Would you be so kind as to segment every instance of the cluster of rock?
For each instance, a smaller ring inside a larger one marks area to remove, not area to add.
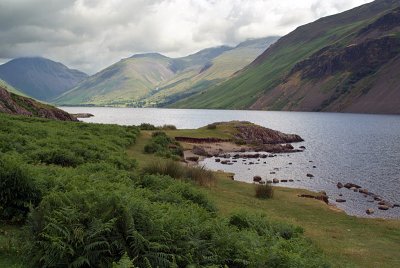
[[[310,198],[322,201],[326,203],[327,204],[329,204],[329,198],[327,194],[325,193],[327,192],[322,192],[318,195],[304,194],[297,195],[299,196],[297,197]]]
[[[371,192],[367,189],[364,188],[359,185],[352,183],[346,183],[344,184],[340,182],[337,183],[337,188],[340,189],[344,188],[354,191],[352,192],[357,192],[361,194],[365,197],[371,197],[374,199],[368,201],[373,202],[375,201],[378,202],[378,209],[381,210],[389,210],[389,208],[400,207],[400,204],[391,204],[390,202],[386,201],[380,196]],[[374,208],[370,208],[366,210],[366,213],[370,215],[374,213]],[[336,199],[336,202],[346,202],[346,200],[344,199]]]
[[[283,183],[290,182],[294,182],[294,180],[292,179],[284,179],[278,180],[280,179],[275,178],[271,180],[269,180],[263,181],[261,177],[259,176],[254,176],[253,178],[253,182],[256,182],[260,184],[266,184],[264,183],[272,184],[272,183],[276,184],[280,182]]]
[[[296,142],[300,142],[304,141],[299,135],[293,134],[286,134],[279,131],[274,130],[256,125],[252,124],[240,124],[236,126],[237,132],[235,135],[236,139],[242,140],[249,144],[283,144]]]

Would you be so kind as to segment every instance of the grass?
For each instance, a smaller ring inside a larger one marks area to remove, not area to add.
[[[156,175],[167,175],[173,178],[180,179],[186,179],[195,183],[201,186],[205,186],[209,187],[215,185],[215,176],[213,172],[204,168],[200,166],[185,166],[178,162],[168,159],[156,159],[143,166],[142,171],[147,174]]]
[[[274,189],[271,184],[265,183],[267,184],[259,184],[255,185],[255,197],[262,199],[268,199],[273,198]]]
[[[245,211],[264,214],[269,219],[273,221],[284,221],[304,228],[306,236],[322,249],[329,261],[336,267],[400,267],[400,253],[398,249],[400,244],[400,220],[375,219],[359,218],[347,215],[343,212],[320,201],[304,198],[299,198],[297,195],[311,192],[306,190],[274,187],[274,197],[266,200],[256,198],[254,192],[254,185],[230,180],[227,173],[215,172],[216,182],[215,186],[204,190],[212,201],[216,204],[219,214],[226,216],[238,211]],[[138,162],[141,167],[147,162],[156,161],[156,157],[143,154],[142,150],[144,145],[151,136],[150,132],[142,132],[138,138],[137,143],[129,148],[128,154],[137,156]],[[204,137],[209,129],[201,129],[197,132],[193,130],[177,130],[172,133],[176,136],[183,136],[191,134]]]

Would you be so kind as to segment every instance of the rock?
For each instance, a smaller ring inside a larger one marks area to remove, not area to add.
[[[206,150],[202,147],[196,146],[194,146],[192,150],[193,153],[197,155],[203,156],[207,156],[209,155]]]
[[[267,184],[268,182],[269,184],[274,182],[271,180],[267,180]]]
[[[254,182],[259,182],[263,179],[259,176],[254,176],[253,179]]]
[[[285,183],[289,181],[285,179],[282,179],[280,182],[284,183],[285,181]]]
[[[215,162],[221,162],[221,159],[217,158],[216,157]]]
[[[378,205],[386,205],[386,202],[385,201],[382,201],[378,202]]]
[[[279,171],[279,168],[274,168],[275,171]]]
[[[316,166],[313,166],[313,168],[316,168]]]
[[[356,184],[352,183],[347,183],[343,186],[348,189],[353,188],[358,188],[356,189],[362,188],[362,187]]]
[[[266,182],[265,181],[261,181],[258,183],[264,185]]]
[[[315,176],[309,173],[306,175],[306,176],[310,178],[313,178]]]
[[[324,191],[318,192],[322,195],[326,195],[328,194]]]
[[[289,162],[289,165],[292,165],[292,162]]]
[[[300,146],[299,148],[304,150],[305,149],[307,148],[304,146]]]
[[[355,192],[358,192],[358,189],[356,188],[352,190]]]
[[[289,179],[289,182],[294,182],[294,180],[293,179]]]
[[[400,204],[395,203],[394,205],[393,203],[393,207],[400,207]]]
[[[378,209],[383,210],[388,210],[389,208],[389,206],[385,205],[382,205],[378,206]]]
[[[340,197],[344,196],[342,195],[344,194],[339,194]]]
[[[276,172],[272,172],[274,171],[270,172],[270,174],[276,174]]]
[[[229,178],[232,180],[234,180],[234,175],[228,175],[228,179]]]
[[[273,179],[273,183],[279,183],[279,180],[275,178]]]
[[[368,190],[366,189],[359,189],[359,192],[363,194],[368,194]]]
[[[336,199],[337,204],[338,203],[342,203],[347,201],[344,199]]]
[[[377,201],[382,201],[382,199],[378,196],[374,196],[374,200]]]
[[[366,210],[366,212],[369,216],[370,215],[374,213],[374,209],[370,208]]]
[[[199,158],[198,156],[188,156],[190,157],[186,157],[186,160],[194,162],[196,162],[200,159]]]
[[[340,182],[337,183],[337,188],[341,189],[342,188],[344,187],[342,183]]]
[[[226,165],[230,162],[228,160],[224,160],[220,162],[222,163],[220,164]]]

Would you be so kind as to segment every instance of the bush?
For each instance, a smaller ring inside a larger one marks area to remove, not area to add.
[[[16,157],[0,157],[0,213],[1,219],[16,222],[20,222],[24,220],[28,212],[31,205],[35,206],[39,203],[41,195],[29,173],[21,162]]]
[[[268,199],[273,198],[273,195],[274,191],[273,186],[267,183],[265,184],[259,184],[255,186],[255,195],[257,198],[264,199]]]
[[[213,124],[208,124],[207,127],[207,129],[213,130],[217,128],[217,124],[215,123],[211,123]]]
[[[158,129],[158,128],[151,124],[147,123],[143,123],[139,125],[140,130],[154,130]]]
[[[161,126],[160,128],[163,130],[177,130],[176,126],[174,125],[164,124],[166,125]]]
[[[149,142],[149,143],[145,145],[144,150],[145,153],[154,154],[156,154],[160,156],[168,158],[177,157],[182,157],[183,155],[183,149],[179,143],[171,139],[165,132],[161,131],[157,131],[152,133],[152,137]]]

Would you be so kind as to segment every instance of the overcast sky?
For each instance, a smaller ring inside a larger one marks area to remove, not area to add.
[[[0,64],[10,59],[25,56],[43,56],[92,74],[122,59],[137,53],[150,52],[158,52],[171,57],[183,56],[205,48],[225,44],[234,45],[249,38],[255,38],[273,35],[285,35],[299,26],[325,16],[337,13],[371,1],[372,0],[0,0]]]

